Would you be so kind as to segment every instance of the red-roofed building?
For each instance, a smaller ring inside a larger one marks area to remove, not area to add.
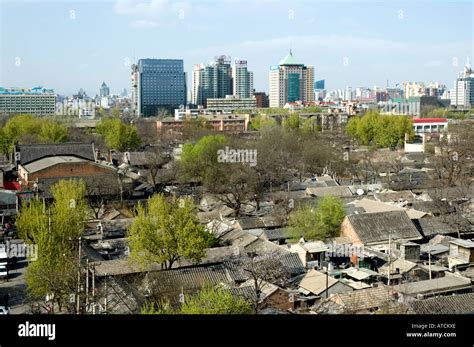
[[[448,124],[448,120],[445,118],[413,118],[413,128],[416,133],[437,133],[442,132],[447,130]]]

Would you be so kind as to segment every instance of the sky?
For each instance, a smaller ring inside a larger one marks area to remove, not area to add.
[[[416,0],[396,1],[366,0],[194,0],[81,0],[0,0],[0,87],[25,87],[44,86],[64,95],[75,93],[82,87],[91,96],[98,94],[102,80],[108,84],[112,93],[120,93],[124,87],[130,91],[130,65],[142,58],[166,58],[183,59],[190,84],[193,64],[211,62],[215,56],[224,54],[236,59],[247,59],[249,70],[254,71],[254,86],[257,91],[268,91],[268,74],[270,66],[277,64],[292,50],[295,57],[302,63],[315,67],[315,80],[326,79],[326,89],[366,86],[394,86],[405,81],[438,82],[451,86],[463,67],[467,57],[473,55],[474,0],[441,1]]]

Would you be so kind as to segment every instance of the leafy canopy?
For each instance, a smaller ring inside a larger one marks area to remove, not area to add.
[[[131,125],[124,124],[120,119],[116,118],[108,118],[100,121],[97,125],[96,129],[98,133],[103,137],[108,147],[121,151],[134,150],[138,148],[140,144],[140,139],[136,127]]]
[[[336,197],[330,196],[320,198],[316,205],[312,204],[304,205],[291,213],[289,217],[287,232],[290,237],[297,239],[302,237],[307,240],[315,239],[320,240],[336,236],[338,235],[342,221],[345,215],[345,211],[341,200]]]
[[[214,241],[199,223],[196,213],[196,208],[191,198],[180,198],[172,197],[168,202],[162,194],[156,194],[149,199],[146,207],[141,204],[137,205],[136,217],[129,230],[129,239],[131,251],[131,258],[142,265],[146,265],[153,262],[161,264],[170,269],[174,262],[181,258],[186,258],[198,262],[204,255],[204,250]]]

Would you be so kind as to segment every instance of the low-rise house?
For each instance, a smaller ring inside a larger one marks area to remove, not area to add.
[[[374,198],[378,201],[396,204],[402,206],[413,203],[414,200],[415,202],[415,194],[408,190],[404,191],[384,192],[374,193]]]
[[[390,284],[400,283],[409,280],[413,279],[414,275],[414,270],[417,266],[417,264],[413,262],[399,258],[394,260],[390,264],[386,264],[379,268],[379,273],[386,279],[390,278]]]
[[[366,314],[381,313],[383,314],[396,313],[400,312],[400,306],[389,287],[379,284],[375,287],[335,294],[331,296],[317,307],[315,307],[315,312],[320,313],[353,314]]]
[[[451,269],[464,264],[474,263],[474,241],[468,240],[458,239],[454,239],[450,241],[449,250],[449,255],[448,259],[449,263],[449,268]]]
[[[313,241],[311,242],[299,242],[295,244],[291,244],[289,250],[299,255],[300,258],[305,267],[309,266],[310,264],[316,266],[321,266],[326,257],[326,253],[330,248],[322,241]]]
[[[442,218],[438,217],[427,216],[423,218],[418,219],[414,219],[413,222],[422,235],[426,238],[430,238],[439,234],[446,235],[456,236],[458,231],[457,228],[452,225],[445,223]]]
[[[333,196],[341,198],[346,198],[354,196],[348,186],[328,186],[330,187],[326,187],[308,188],[306,190],[306,194],[309,196],[316,197]]]
[[[341,227],[341,235],[349,238],[353,244],[360,244],[373,246],[378,245],[384,246],[388,244],[390,237],[392,241],[401,240],[410,241],[423,239],[421,235],[413,224],[405,211],[391,211],[387,212],[370,213],[346,216],[343,221]]]
[[[447,273],[444,277],[428,280],[413,282],[408,282],[394,286],[393,289],[403,295],[403,300],[409,302],[415,298],[419,298],[459,293],[471,292],[473,288],[470,278],[468,278],[453,274]]]
[[[422,300],[416,300],[409,303],[408,305],[410,309],[409,313],[421,315],[444,314],[474,314],[474,293],[464,293],[455,295],[434,297]]]
[[[351,287],[326,273],[327,274],[312,269],[305,274],[295,283],[298,285],[300,293],[307,295],[312,294],[326,298],[333,294],[346,292],[354,290]]]
[[[374,282],[380,275],[380,274],[376,272],[366,268],[359,268],[352,267],[345,269],[341,270],[341,273],[347,278],[349,278],[356,281],[368,284]]]

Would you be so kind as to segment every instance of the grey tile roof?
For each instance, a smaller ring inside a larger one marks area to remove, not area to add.
[[[392,202],[403,201],[407,201],[411,202],[415,199],[415,195],[410,191],[399,191],[395,192],[377,193],[374,196],[376,200],[384,202]]]
[[[63,143],[61,144],[42,144],[22,145],[18,145],[16,149],[21,153],[20,161],[23,165],[45,157],[58,156],[75,156],[84,159],[94,161],[95,157],[93,146],[91,143]]]
[[[389,288],[383,285],[380,285],[376,287],[358,290],[351,292],[337,294],[329,299],[336,302],[342,306],[345,312],[353,312],[369,310],[391,305],[394,301],[389,292]]]
[[[352,197],[353,195],[351,191],[348,186],[327,186],[329,187],[312,188],[308,188],[306,189],[306,193],[311,196],[321,197],[326,196],[347,197]]]
[[[466,293],[452,296],[443,296],[414,301],[408,304],[415,315],[416,314],[474,314],[474,293]]]
[[[405,211],[387,211],[389,212],[369,213],[346,216],[362,242],[366,244],[389,241],[389,234],[391,231],[392,240],[399,239],[421,239],[422,237],[410,219]]]
[[[413,222],[417,228],[425,237],[432,236],[439,234],[447,234],[458,233],[455,227],[451,225],[444,223],[440,217],[434,217],[426,216],[426,217],[419,219],[414,220]]]

